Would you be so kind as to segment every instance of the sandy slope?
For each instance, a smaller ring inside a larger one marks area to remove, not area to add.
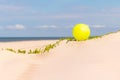
[[[102,38],[85,41],[79,42],[70,42],[66,44],[66,41],[64,41],[57,47],[50,51],[50,52],[43,55],[27,55],[10,53],[10,52],[3,50],[0,51],[0,80],[120,80],[120,32],[116,33],[115,33],[102,37]],[[25,42],[0,43],[1,46],[0,47],[3,48],[9,47],[9,46],[16,49],[19,48],[23,48],[27,49],[32,48],[32,49],[46,45],[46,44],[56,42],[54,41],[23,41]]]

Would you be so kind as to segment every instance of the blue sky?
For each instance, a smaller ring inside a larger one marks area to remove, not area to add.
[[[0,0],[0,37],[44,37],[67,36],[72,36],[71,31],[73,26],[78,23],[84,23],[89,25],[91,29],[91,35],[100,35],[113,31],[120,29],[120,0]]]

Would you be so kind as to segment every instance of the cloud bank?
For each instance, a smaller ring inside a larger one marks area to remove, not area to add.
[[[4,30],[5,29],[12,30],[24,30],[25,28],[25,26],[21,24],[17,24],[15,25],[11,25],[5,26]]]

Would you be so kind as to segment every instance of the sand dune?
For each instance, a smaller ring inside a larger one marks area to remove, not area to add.
[[[17,49],[34,49],[38,47],[41,47],[45,45],[51,43],[53,43],[57,40],[49,41],[30,41],[14,42],[10,42],[0,43],[0,49],[1,47],[0,54],[0,80],[120,80],[120,32],[118,32],[116,33],[110,34],[102,37],[102,38],[95,39],[84,41],[78,42],[72,41],[68,43],[66,43],[66,41],[61,42],[60,45],[53,49],[48,53],[42,54],[44,55],[26,54],[18,54],[12,53],[8,51],[4,50],[1,49],[3,48],[7,48],[11,47]]]

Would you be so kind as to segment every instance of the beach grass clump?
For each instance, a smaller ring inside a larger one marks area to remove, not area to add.
[[[18,49],[18,53],[21,53],[25,54],[26,52],[26,50],[22,50]]]
[[[43,48],[43,53],[48,52],[52,49],[56,47],[60,44],[60,42],[64,40],[65,39],[61,39],[52,44],[46,45],[44,49]]]
[[[33,53],[31,49],[28,51],[28,54],[32,54]]]
[[[68,40],[65,42],[67,43],[71,41],[75,41],[77,40],[73,37],[66,37],[68,38],[63,38],[59,39],[60,42],[64,40]]]
[[[8,48],[5,50],[15,53],[17,52],[15,50],[11,48]]]
[[[89,40],[92,39],[101,38],[103,36],[91,36],[90,35]]]
[[[56,43],[46,45],[44,48],[39,48],[41,49],[36,48],[35,50],[31,50],[31,48],[28,52],[28,54],[41,54],[47,52],[48,52],[52,49],[59,45],[59,43],[63,40],[59,40],[59,41],[54,42]]]
[[[67,43],[71,41],[78,41],[73,37],[69,37],[67,38],[62,39],[64,38],[61,39],[63,40],[67,40],[66,44]],[[103,36],[90,36],[88,39],[88,40],[97,38],[101,38]]]
[[[57,46],[54,44],[50,44],[48,45],[44,48],[43,52],[49,52],[51,48],[52,49]]]
[[[59,40],[59,41],[54,42],[56,43],[46,45],[44,48],[39,48],[41,49],[37,48],[35,50],[31,50],[31,48],[28,52],[28,54],[41,54],[47,52],[48,52],[52,49],[59,45],[59,43],[63,40]]]
[[[76,39],[72,37],[70,37],[66,38],[67,42],[66,43],[70,42],[71,41],[76,41]]]
[[[40,54],[41,53],[41,49],[36,48],[35,51],[34,49],[32,53],[35,54]]]
[[[41,49],[36,48],[35,50],[31,50],[31,48],[28,52],[28,54],[38,54],[42,53]]]
[[[11,48],[7,48],[6,50],[16,53],[17,52],[18,53],[27,54],[25,53],[32,54],[39,54],[43,53],[48,52],[52,49],[56,47],[60,44],[61,40],[62,41],[66,39],[61,39],[52,44],[49,44],[42,48],[37,48],[33,50],[30,49],[28,52],[25,50],[23,50],[19,49],[15,51],[15,50]],[[71,38],[67,38],[68,41],[72,41],[72,39]],[[73,40],[74,40],[74,39],[73,38]]]

